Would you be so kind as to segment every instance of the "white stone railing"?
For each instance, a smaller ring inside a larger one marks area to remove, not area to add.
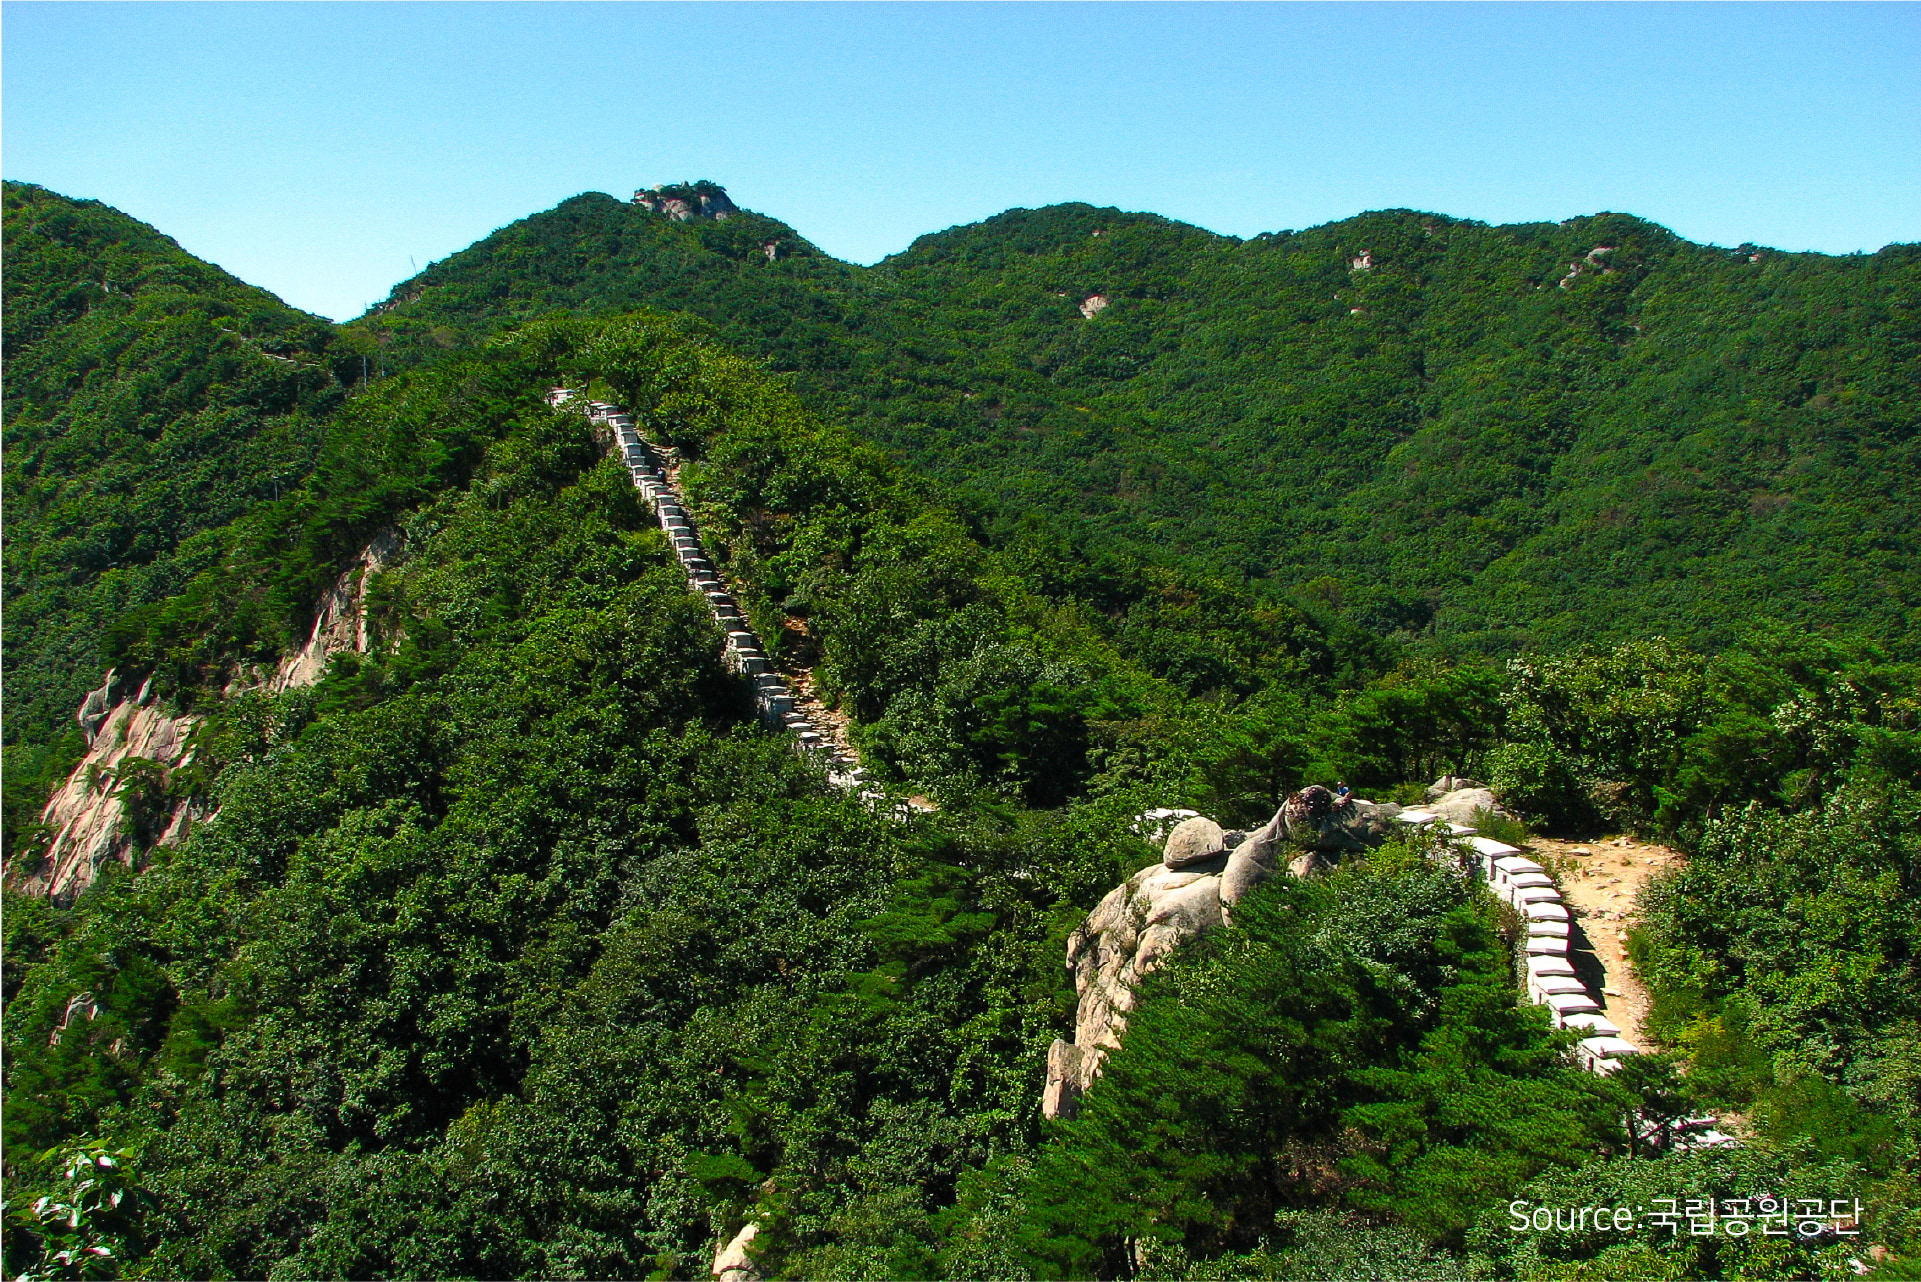
[[[1397,822],[1423,828],[1435,827],[1474,854],[1490,892],[1520,912],[1527,930],[1525,987],[1528,998],[1548,1007],[1554,1027],[1578,1029],[1589,1034],[1578,1043],[1577,1052],[1584,1066],[1601,1075],[1615,1071],[1621,1059],[1640,1053],[1640,1048],[1622,1037],[1622,1030],[1603,1014],[1603,1006],[1579,977],[1570,957],[1571,917],[1559,890],[1545,868],[1515,847],[1477,834],[1474,828],[1450,822],[1432,812],[1416,808],[1404,810],[1394,817]]]
[[[1643,1053],[1603,1012],[1603,1005],[1580,978],[1571,958],[1572,917],[1551,874],[1516,847],[1479,835],[1474,828],[1450,822],[1433,812],[1417,808],[1401,810],[1395,821],[1418,827],[1435,827],[1473,853],[1489,891],[1519,911],[1526,926],[1525,989],[1528,999],[1548,1007],[1553,1026],[1586,1033],[1576,1044],[1576,1057],[1587,1070],[1604,1076],[1617,1070],[1626,1058]],[[1686,1147],[1702,1147],[1733,1143],[1732,1138],[1711,1128],[1714,1119],[1702,1118],[1683,1123]]]

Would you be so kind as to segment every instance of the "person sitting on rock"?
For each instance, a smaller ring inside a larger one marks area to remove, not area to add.
[[[1337,782],[1334,804],[1335,809],[1345,808],[1351,804],[1353,799],[1350,788],[1343,782]]]

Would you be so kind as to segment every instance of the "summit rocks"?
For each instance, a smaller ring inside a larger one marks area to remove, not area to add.
[[[677,221],[721,221],[740,212],[723,188],[710,182],[703,181],[689,184],[664,185],[635,192],[631,202],[650,212],[662,214]]]

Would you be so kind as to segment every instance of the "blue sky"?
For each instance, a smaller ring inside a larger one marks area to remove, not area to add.
[[[871,263],[925,233],[1013,208],[1075,199],[1151,211],[1235,235],[1308,226],[1376,207],[1411,207],[1491,221],[1556,220],[1605,209],[1636,212],[1697,240],[1848,253],[1921,238],[1921,5],[1905,4],[605,4],[89,4],[5,3],[0,164],[6,176],[112,204],[174,236],[186,248],[321,315],[352,317],[414,269],[584,189],[627,195],[642,185],[707,177],[841,257]]]

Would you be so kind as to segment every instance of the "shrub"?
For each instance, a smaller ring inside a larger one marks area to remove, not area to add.
[[[1573,764],[1558,748],[1539,742],[1511,742],[1500,745],[1489,754],[1487,769],[1491,785],[1512,812],[1556,829],[1577,829],[1594,821],[1596,812],[1576,776]]]

